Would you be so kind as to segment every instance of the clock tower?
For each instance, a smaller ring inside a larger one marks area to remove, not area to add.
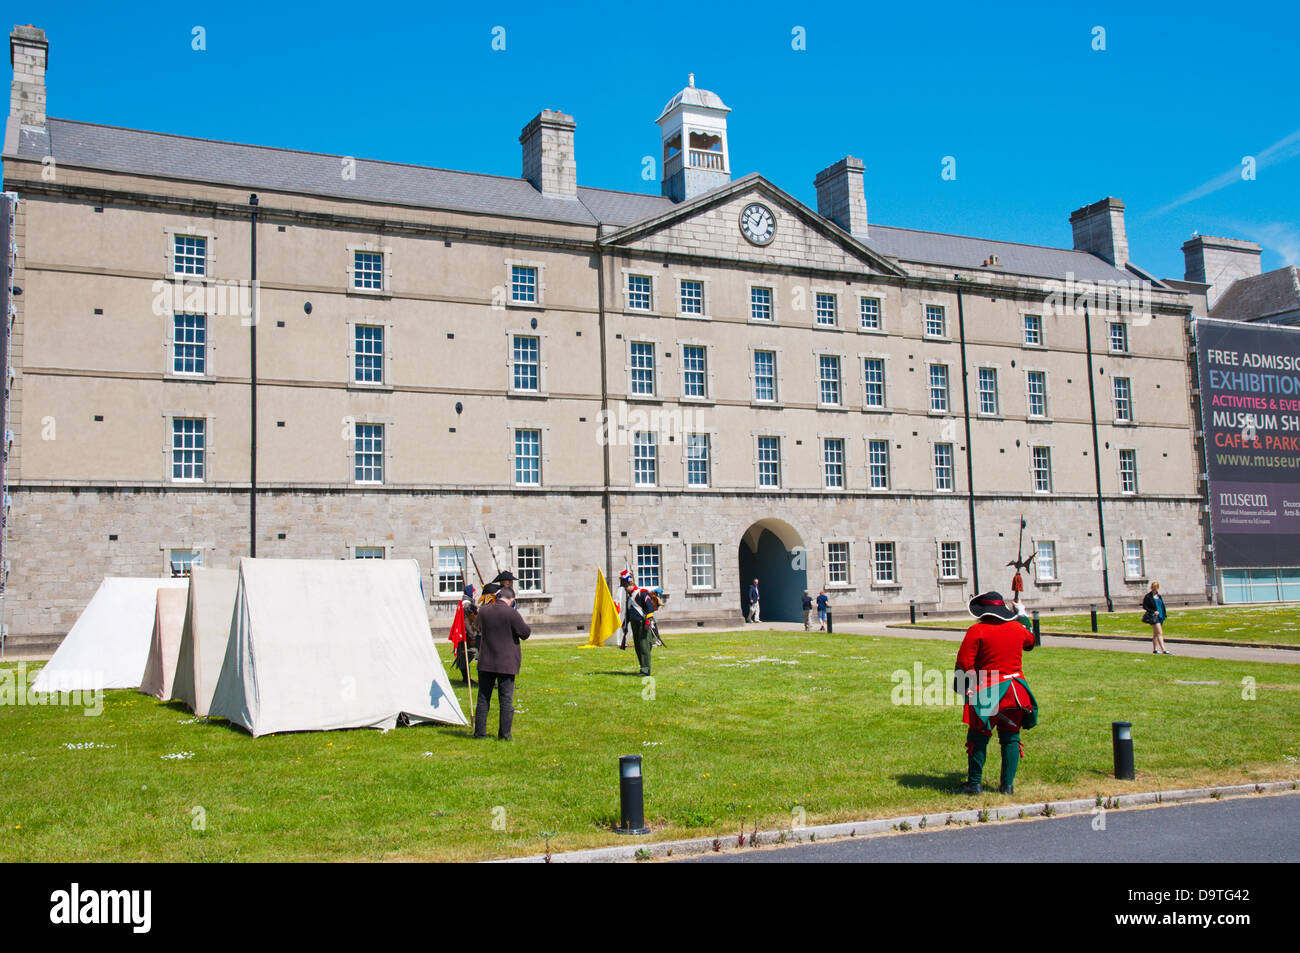
[[[660,128],[663,147],[662,164],[662,194],[676,202],[687,200],[730,181],[731,175],[727,142],[727,114],[731,111],[714,92],[696,88],[693,72],[686,86],[667,103],[656,121]]]

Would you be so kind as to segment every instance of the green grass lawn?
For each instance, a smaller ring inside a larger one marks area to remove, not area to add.
[[[1166,637],[1300,645],[1300,606],[1243,606],[1232,608],[1171,610],[1164,626]],[[1113,613],[1098,611],[1098,629],[1100,633],[1134,635],[1150,639],[1151,627],[1141,622],[1142,609],[1120,609]],[[1040,615],[1040,631],[1045,633],[1060,632],[1087,633],[1091,631],[1089,613]],[[966,627],[972,621],[967,617],[944,620],[928,620],[917,624],[929,627]]]
[[[529,643],[518,687],[514,742],[470,741],[467,729],[435,726],[252,737],[221,722],[197,723],[185,709],[129,691],[108,692],[99,718],[69,707],[0,705],[0,861],[479,859],[629,842],[608,831],[618,820],[616,757],[636,753],[645,757],[647,812],[656,838],[735,834],[739,829],[788,827],[799,808],[810,823],[920,811],[936,815],[980,803],[999,804],[1224,782],[1300,777],[1300,667],[1068,649],[1039,650],[1026,657],[1026,672],[1043,708],[1040,726],[1024,735],[1028,750],[1013,798],[962,799],[947,792],[964,771],[964,730],[957,707],[893,705],[894,671],[951,667],[955,646],[932,641],[756,631],[671,637],[669,648],[656,650],[653,698],[636,676],[634,653],[554,641]],[[1110,721],[1133,721],[1138,779],[1122,783],[1111,779]],[[1243,700],[1242,678],[1255,679],[1255,700]],[[988,771],[995,781],[999,758],[994,744]]]

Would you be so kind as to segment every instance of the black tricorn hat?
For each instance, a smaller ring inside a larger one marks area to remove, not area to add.
[[[515,581],[516,577],[508,570],[504,570],[497,575],[491,582],[502,584]]]
[[[972,616],[980,620],[991,619],[1001,622],[1009,621],[1016,618],[1017,612],[1011,604],[1006,602],[1001,594],[995,591],[989,591],[980,594],[971,599],[968,605],[968,610]]]
[[[499,583],[491,582],[484,585],[482,591],[483,595],[495,595],[502,587]]]

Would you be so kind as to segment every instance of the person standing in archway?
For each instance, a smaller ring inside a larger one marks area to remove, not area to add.
[[[819,626],[819,631],[825,631],[827,624],[827,618],[829,602],[828,596],[824,590],[820,590],[816,601]]]
[[[751,584],[748,594],[749,600],[749,613],[746,621],[750,623],[760,623],[759,610],[760,593],[758,579],[754,579]]]

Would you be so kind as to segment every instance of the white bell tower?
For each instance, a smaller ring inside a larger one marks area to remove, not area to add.
[[[667,103],[656,122],[660,126],[663,149],[662,161],[663,165],[662,194],[676,202],[684,201],[729,182],[731,177],[727,139],[727,114],[731,111],[714,92],[696,88],[693,72],[686,86]]]

